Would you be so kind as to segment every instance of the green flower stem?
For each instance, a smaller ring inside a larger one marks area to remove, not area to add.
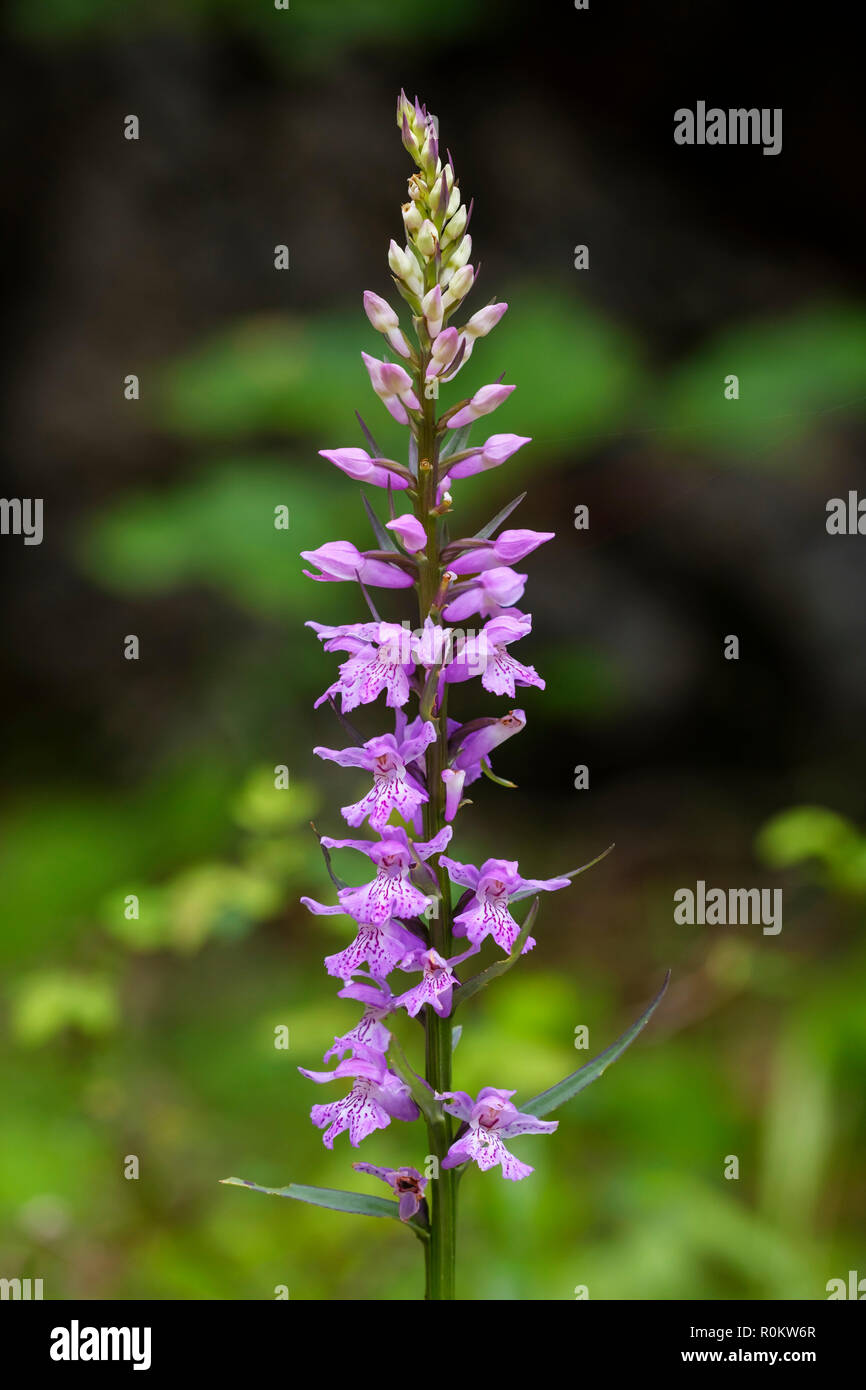
[[[427,1266],[427,1299],[436,1300],[454,1299],[456,1229],[456,1185],[454,1171],[440,1168],[452,1140],[452,1118],[443,1114],[439,1120],[427,1124],[430,1151],[439,1161],[439,1175],[430,1194],[430,1242],[424,1247]],[[416,379],[416,393],[423,410],[416,434],[419,464],[419,482],[416,515],[426,530],[427,540],[419,576],[419,619],[422,627],[440,588],[442,567],[439,551],[438,519],[430,513],[435,505],[438,455],[434,401],[424,396],[424,378],[429,355],[423,351]],[[425,839],[432,839],[444,826],[444,785],[440,775],[447,762],[447,701],[445,697],[433,721],[438,738],[425,752],[429,800],[424,807]],[[434,1092],[451,1090],[452,1018],[441,1018],[427,1005],[425,1075]],[[440,897],[437,914],[430,922],[431,945],[446,959],[452,954],[451,886],[443,869],[437,869]]]

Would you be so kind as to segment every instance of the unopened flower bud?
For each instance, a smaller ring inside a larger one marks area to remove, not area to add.
[[[507,309],[507,303],[503,302],[486,306],[472,315],[463,328],[463,333],[471,339],[475,339],[486,336],[499,322]]]
[[[443,266],[446,267],[441,278],[446,285],[456,271],[468,262],[472,247],[472,237],[467,234],[462,237],[459,243],[451,245],[443,254]]]
[[[443,318],[442,293],[441,288],[437,285],[422,298],[421,304],[428,333],[431,339],[435,339],[441,331]]]
[[[496,409],[515,389],[513,385],[491,384],[483,387],[464,406],[448,419],[448,428],[459,428],[471,423]]]
[[[421,210],[416,202],[409,201],[401,207],[405,231],[406,229],[407,239],[416,234],[422,225],[424,219]]]
[[[432,117],[427,128],[425,138],[418,157],[418,161],[421,167],[427,175],[428,179],[439,171],[439,155],[438,140]]]
[[[439,245],[439,238],[435,227],[432,221],[425,219],[420,228],[415,238],[415,243],[418,249],[425,258],[432,259],[435,255]]]
[[[412,253],[407,249],[401,248],[392,238],[388,255],[388,263],[395,276],[412,292],[419,295],[423,293],[423,281],[417,261]]]
[[[372,327],[382,334],[400,326],[397,313],[383,298],[371,291],[365,291],[363,297],[364,308]]]
[[[466,265],[457,270],[450,280],[446,291],[443,297],[443,307],[446,311],[466,297],[474,281],[474,271],[471,265]]]
[[[397,106],[396,118],[398,127],[401,131],[404,146],[416,162],[420,163],[421,152],[433,120],[428,116],[424,107],[420,106],[417,100],[413,103],[406,97],[405,92],[401,91]]]
[[[401,539],[407,551],[411,554],[415,554],[422,550],[427,542],[427,536],[424,528],[420,521],[411,513],[406,513],[385,524],[388,529],[394,531]]]
[[[432,349],[430,362],[427,369],[426,375],[428,379],[442,374],[454,358],[459,345],[459,336],[456,328],[451,327],[441,332],[436,339]]]
[[[443,231],[441,240],[443,248],[459,240],[466,228],[467,222],[467,210],[465,204],[460,204],[457,211],[447,223]]]

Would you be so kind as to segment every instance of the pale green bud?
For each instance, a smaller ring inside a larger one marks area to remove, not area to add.
[[[439,238],[435,226],[429,219],[425,219],[414,238],[415,244],[422,255],[427,259],[432,259],[435,255],[439,245]]]
[[[411,201],[404,204],[401,209],[407,238],[410,238],[418,232],[424,220],[423,215],[417,203]]]
[[[461,203],[457,211],[444,227],[441,240],[443,249],[461,238],[466,228],[468,218],[467,207]]]

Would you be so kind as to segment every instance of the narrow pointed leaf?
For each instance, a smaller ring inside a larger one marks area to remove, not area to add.
[[[220,1181],[225,1185],[242,1186],[267,1195],[274,1195],[332,1209],[356,1214],[399,1219],[398,1202],[370,1195],[340,1190],[293,1184],[280,1188],[268,1188],[234,1176]]]
[[[442,1110],[427,1082],[414,1071],[397,1039],[392,1035],[389,1051],[389,1063],[409,1088],[412,1098],[427,1121],[433,1125],[442,1123]]]
[[[356,578],[364,598],[375,622],[382,622],[381,618],[366,587],[360,577],[360,573],[356,571]]]
[[[525,943],[530,933],[538,912],[540,899],[536,898],[522,926],[511,953],[506,957],[497,961],[462,984],[454,993],[454,1009],[472,997],[496,978],[507,972],[520,958]]]
[[[393,536],[384,526],[374,510],[365,493],[361,490],[360,494],[367,516],[376,539],[382,550],[397,553],[397,546]]]
[[[335,716],[346,730],[354,743],[358,746],[363,746],[364,740],[362,736],[353,723],[342,711],[338,706],[333,697],[329,697],[328,703]]]
[[[334,872],[329,851],[327,847],[323,845],[322,839],[314,822],[310,822],[313,831],[319,843],[319,847],[324,859],[327,872],[332,882],[337,889],[339,891],[347,887],[347,883]]]
[[[440,462],[442,463],[455,454],[464,451],[472,428],[471,424],[453,431],[440,450]]]
[[[571,879],[583,873],[595,865],[600,862],[610,854],[615,846],[613,843],[604,851],[593,859],[577,869],[571,871],[559,876]],[[530,888],[514,893],[509,901],[515,902],[527,897],[532,896],[535,890]]]
[[[382,453],[360,413],[356,409],[355,413],[369,450],[373,458],[377,458],[381,457]]]
[[[600,1077],[611,1063],[618,1059],[646,1026],[662,999],[668,986],[671,971],[668,971],[658,994],[637,1021],[633,1024],[609,1047],[595,1058],[551,1088],[519,1106],[520,1111],[539,1117],[549,1114]]]
[[[523,492],[499,512],[483,527],[476,533],[474,539],[487,539],[491,538],[496,529],[505,521],[524,499],[527,494]]]

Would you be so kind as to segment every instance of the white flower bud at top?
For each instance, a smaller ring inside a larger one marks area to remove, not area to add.
[[[424,257],[431,260],[435,255],[439,245],[439,239],[435,226],[429,219],[425,219],[415,237],[415,245]]]
[[[379,332],[384,334],[399,327],[399,319],[397,313],[383,298],[371,291],[365,291],[363,298],[364,308],[371,325]]]
[[[452,277],[442,299],[443,307],[446,311],[464,298],[471,288],[474,281],[474,271],[472,265],[467,265],[460,268]]]
[[[443,249],[452,243],[458,241],[465,231],[467,223],[467,210],[465,205],[461,204],[456,212],[445,225],[442,235],[441,241]]]
[[[471,316],[464,326],[463,332],[469,339],[476,339],[486,336],[498,323],[506,311],[508,305],[503,302],[484,307]]]
[[[443,262],[447,267],[447,272],[440,278],[446,283],[458,269],[467,263],[471,254],[472,244],[472,237],[467,232],[458,245],[452,245],[443,255]]]
[[[424,296],[421,303],[427,329],[431,339],[435,339],[441,330],[443,313],[442,302],[442,293],[438,284]]]
[[[423,280],[416,260],[413,254],[407,249],[402,248],[392,239],[389,249],[388,258],[388,264],[395,276],[404,283],[411,292],[419,295],[423,293]]]
[[[450,218],[457,210],[460,205],[461,197],[459,186],[455,181],[450,193],[448,205],[446,211],[446,216]]]
[[[418,231],[423,222],[423,215],[416,202],[409,201],[403,205],[401,210],[406,233],[409,238]]]

